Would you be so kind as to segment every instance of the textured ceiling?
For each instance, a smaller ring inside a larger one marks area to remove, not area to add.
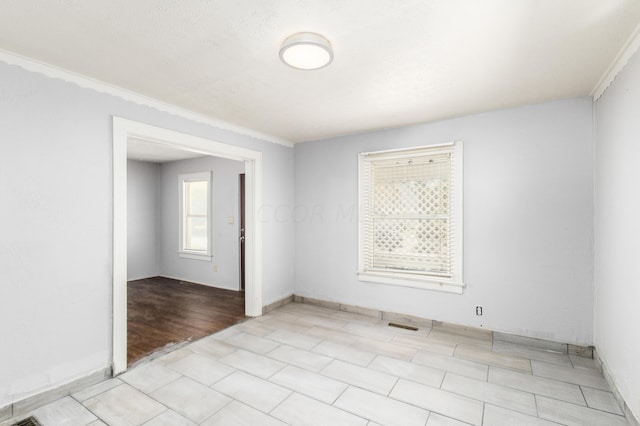
[[[230,123],[294,142],[312,140],[375,129],[386,128],[547,100],[589,95],[640,22],[640,0],[223,0],[3,0],[0,4],[0,48],[65,69]],[[292,33],[308,30],[322,34],[332,42],[336,58],[329,67],[315,71],[298,71],[279,62],[278,52],[281,42]]]

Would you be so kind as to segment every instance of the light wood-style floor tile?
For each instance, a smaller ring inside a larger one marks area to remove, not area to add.
[[[274,410],[270,414],[289,425],[296,426],[338,425],[351,426],[364,426],[368,424],[367,420],[330,405],[325,404],[314,399],[295,393],[286,400]]]
[[[368,391],[354,387],[349,387],[338,399],[333,405],[346,411],[379,423],[389,426],[423,426],[429,416],[429,411]]]

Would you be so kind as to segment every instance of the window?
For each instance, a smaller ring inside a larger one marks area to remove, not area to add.
[[[205,260],[212,260],[211,239],[211,172],[196,173],[179,175],[179,256],[184,257]]]
[[[462,293],[464,285],[462,277],[462,142],[403,150],[363,153],[359,155],[360,229],[360,254],[359,277],[362,281],[399,285],[458,293]]]

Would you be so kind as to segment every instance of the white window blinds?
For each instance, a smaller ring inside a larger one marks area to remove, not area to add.
[[[450,144],[445,146],[429,147],[398,151],[366,153],[361,155],[360,171],[361,231],[361,273],[399,274],[419,279],[423,277],[446,282],[461,281],[461,230],[461,223],[456,216],[461,216],[461,211],[455,203],[462,203],[461,190],[461,174],[455,169],[461,159],[456,154],[456,144]]]

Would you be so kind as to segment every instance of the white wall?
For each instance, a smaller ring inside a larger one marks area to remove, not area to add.
[[[159,266],[160,240],[159,236],[160,228],[160,199],[159,195],[160,165],[156,163],[128,160],[127,167],[127,280],[133,280],[157,276],[160,270]]]
[[[640,173],[640,54],[636,53],[596,104],[596,159],[595,264],[595,344],[601,359],[608,368],[617,387],[636,417],[640,420],[640,333],[637,328],[640,323],[640,261],[640,199],[639,195]]]
[[[522,335],[580,344],[592,344],[593,302],[593,183],[594,148],[591,98],[580,98],[493,112],[429,124],[299,144],[295,148],[296,192],[296,294],[354,305],[402,313]],[[361,152],[441,143],[453,140],[464,140],[464,273],[467,287],[462,295],[360,282],[356,276],[358,261],[357,226],[357,154]],[[484,307],[484,316],[476,317],[474,308],[479,305]]]
[[[292,149],[195,122],[98,92],[0,63],[0,191],[3,207],[0,211],[0,365],[0,407],[28,396],[108,367],[111,361],[112,347],[112,216],[112,116],[118,116],[262,152],[264,169],[263,182],[263,200],[270,205],[294,205],[293,167],[294,153]],[[263,303],[268,304],[293,292],[293,270],[294,225],[289,221],[265,220],[263,224]]]
[[[170,162],[161,164],[160,190],[161,194],[161,227],[160,274],[164,276],[237,291],[240,287],[239,273],[239,174],[244,172],[244,162],[212,157],[203,157],[194,159]],[[179,237],[178,226],[178,174],[212,171],[212,238],[213,260],[209,261],[182,258],[178,256],[178,241]],[[233,224],[227,222],[229,217],[233,218]],[[213,271],[215,264],[217,271]]]

